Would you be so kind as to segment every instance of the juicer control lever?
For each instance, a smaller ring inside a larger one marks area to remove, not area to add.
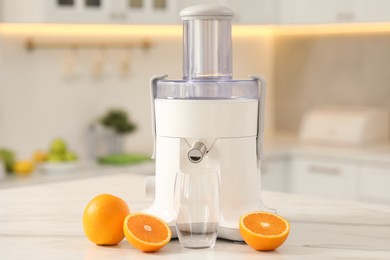
[[[201,142],[195,142],[192,146],[188,152],[188,159],[193,163],[198,163],[202,160],[204,156],[207,152],[207,148],[205,144]]]

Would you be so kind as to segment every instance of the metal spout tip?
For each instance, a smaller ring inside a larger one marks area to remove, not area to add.
[[[194,163],[198,163],[201,162],[204,156],[207,152],[207,148],[205,144],[201,142],[197,142],[195,143],[194,143],[188,152],[187,156],[190,162]]]

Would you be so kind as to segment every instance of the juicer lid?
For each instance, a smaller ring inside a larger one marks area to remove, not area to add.
[[[226,7],[218,5],[210,4],[205,4],[201,5],[196,5],[188,7],[182,10],[180,13],[182,20],[204,19],[232,19],[234,15],[234,12],[230,9]]]

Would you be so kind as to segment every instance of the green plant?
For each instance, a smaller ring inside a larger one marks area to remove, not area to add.
[[[101,118],[100,122],[105,126],[114,130],[116,133],[121,134],[127,134],[132,132],[136,130],[136,124],[131,121],[128,116],[127,112],[121,109],[111,109]]]
[[[14,152],[8,149],[2,148],[0,150],[0,160],[4,162],[5,168],[8,173],[10,173],[12,172],[12,168],[15,161],[15,156]]]

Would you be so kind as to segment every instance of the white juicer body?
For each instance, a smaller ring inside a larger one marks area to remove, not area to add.
[[[167,222],[175,235],[174,185],[176,172],[187,169],[200,169],[211,168],[218,172],[220,179],[220,217],[218,233],[220,238],[238,241],[242,240],[239,230],[239,218],[246,212],[256,210],[265,210],[261,200],[261,184],[259,158],[261,152],[262,128],[262,98],[258,99],[206,100],[181,100],[155,99],[152,108],[154,112],[155,132],[155,151],[156,163],[155,196],[154,205],[143,211],[160,217]],[[188,158],[188,152],[192,144],[200,141],[207,146],[207,152],[201,162],[193,163]],[[260,97],[264,97],[265,93],[261,93]]]
[[[185,8],[180,14],[183,21],[183,80],[167,80],[165,75],[152,78],[151,85],[151,96],[153,132],[155,144],[154,156],[156,160],[155,195],[154,205],[143,211],[157,216],[168,222],[175,236],[174,186],[176,173],[183,170],[192,171],[210,168],[218,172],[220,183],[220,213],[218,237],[239,241],[243,241],[239,232],[239,218],[248,211],[266,210],[261,201],[260,168],[260,160],[262,156],[262,148],[264,121],[265,81],[260,77],[253,77],[247,80],[233,80],[232,75],[231,21],[234,14],[229,8],[213,5],[202,5]]]

